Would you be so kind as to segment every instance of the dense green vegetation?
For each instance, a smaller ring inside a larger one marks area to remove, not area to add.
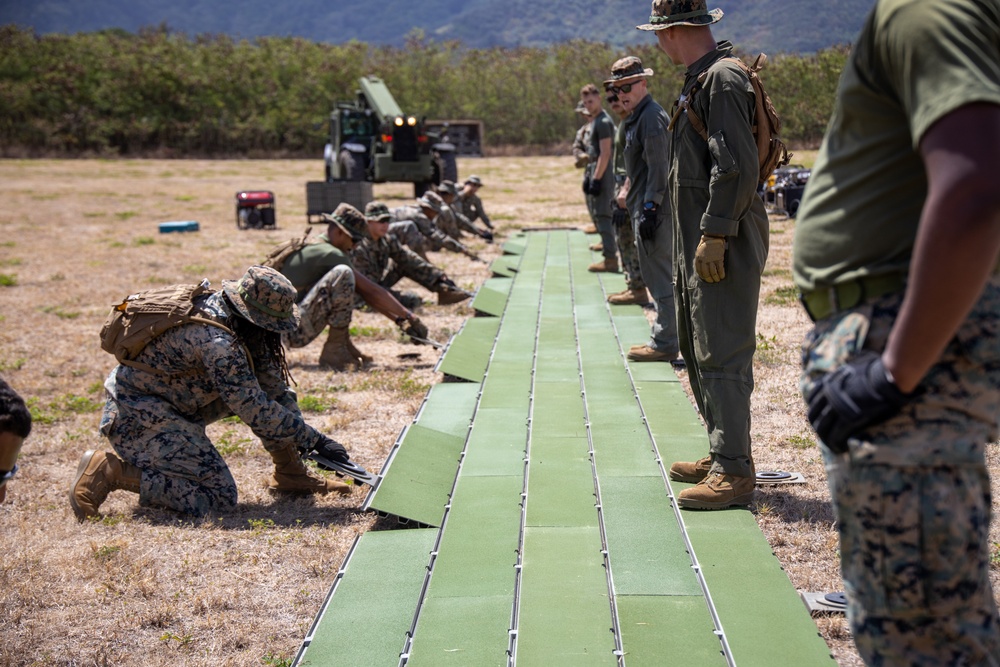
[[[570,141],[579,122],[572,111],[582,84],[601,81],[623,51],[607,45],[573,40],[543,48],[468,49],[455,42],[439,42],[413,35],[404,47],[375,47],[356,42],[334,45],[293,38],[261,38],[250,42],[219,35],[184,36],[160,27],[133,34],[118,30],[38,37],[34,32],[7,25],[0,29],[0,149],[5,154],[80,154],[196,156],[320,156],[325,139],[325,120],[335,100],[352,98],[359,77],[371,73],[383,77],[403,109],[435,119],[483,119],[487,146],[549,146]],[[790,144],[816,144],[821,137],[847,50],[840,47],[810,56],[773,56],[762,77],[785,124],[784,136]],[[629,50],[658,72],[651,85],[654,96],[667,107],[681,84],[682,72],[650,43]]]

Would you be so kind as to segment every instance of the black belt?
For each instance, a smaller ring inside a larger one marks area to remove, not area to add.
[[[905,287],[906,278],[904,274],[894,273],[882,275],[862,277],[855,280],[825,288],[821,288],[800,294],[800,300],[810,318],[815,322],[826,318],[835,313],[853,308],[866,301],[887,294],[900,291]]]

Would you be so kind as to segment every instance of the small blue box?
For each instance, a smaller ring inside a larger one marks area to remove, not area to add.
[[[199,223],[196,221],[175,221],[171,222],[159,223],[159,233],[186,232],[199,231]]]

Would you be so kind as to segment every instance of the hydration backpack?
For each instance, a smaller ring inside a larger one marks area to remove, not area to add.
[[[196,285],[186,284],[156,288],[127,296],[111,310],[100,332],[101,348],[114,355],[119,363],[159,375],[168,375],[164,372],[134,360],[150,341],[169,329],[184,324],[196,322],[217,327],[235,335],[231,329],[216,321],[198,315],[194,303],[197,297],[214,293],[207,279]]]
[[[309,227],[302,236],[293,238],[280,244],[273,249],[261,263],[261,265],[280,271],[288,257],[300,250],[313,241],[309,237],[313,227]]]
[[[764,184],[776,168],[788,164],[791,156],[779,135],[782,123],[757,73],[763,68],[767,58],[766,54],[760,53],[752,65],[748,66],[738,58],[732,57],[723,58],[716,62],[727,61],[735,63],[747,74],[755,94],[755,115],[752,130],[757,145],[759,169],[758,184]],[[678,112],[685,111],[693,128],[704,140],[708,140],[707,130],[701,118],[691,109],[691,101],[701,88],[710,68],[698,75],[696,84],[692,88],[684,101],[680,102]]]

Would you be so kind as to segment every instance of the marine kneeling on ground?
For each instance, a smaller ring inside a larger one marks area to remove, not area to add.
[[[342,202],[332,214],[323,214],[329,223],[327,233],[301,246],[279,262],[274,262],[275,266],[295,287],[301,316],[298,326],[283,334],[283,343],[292,348],[304,347],[318,337],[329,325],[329,334],[319,357],[319,366],[337,371],[354,370],[374,360],[356,348],[350,338],[349,329],[357,294],[372,309],[390,319],[417,343],[428,341],[428,329],[415,315],[382,286],[355,269],[349,252],[369,235],[365,216],[353,206]]]
[[[274,460],[275,469],[267,484],[274,491],[351,494],[352,485],[311,475],[302,462],[302,453],[319,452],[329,459],[347,464],[351,461],[344,447],[306,423],[291,389],[280,336],[296,329],[299,319],[293,285],[278,272],[263,266],[252,266],[239,281],[223,281],[221,291],[209,290],[206,282],[199,286],[175,286],[178,294],[189,288],[184,295],[191,314],[147,341],[132,358],[117,355],[120,361],[105,381],[107,397],[99,432],[108,439],[115,452],[87,451],[81,459],[69,493],[70,504],[79,521],[99,515],[99,508],[111,491],[118,489],[138,493],[140,505],[163,507],[194,516],[233,509],[237,502],[237,485],[224,460],[206,434],[206,424],[235,415],[248,425]],[[134,295],[115,308],[102,333],[102,344],[107,344],[112,317],[140,295]],[[165,295],[170,288],[155,291]]]
[[[438,305],[447,305],[461,302],[471,297],[471,293],[461,289],[441,269],[426,261],[402,243],[390,231],[391,215],[386,205],[378,201],[367,204],[365,211],[369,235],[354,246],[350,253],[356,271],[364,275],[390,291],[397,300],[412,311],[424,302],[419,295],[411,292],[398,292],[391,289],[401,278],[406,277],[437,294]]]

